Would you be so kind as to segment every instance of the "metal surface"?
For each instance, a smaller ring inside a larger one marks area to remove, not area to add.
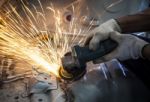
[[[112,61],[98,65],[97,67],[92,66],[92,67],[88,73],[84,76],[84,78],[79,81],[73,83],[69,85],[68,86],[71,91],[70,90],[70,94],[73,94],[74,100],[74,102],[149,102],[150,98],[150,93],[147,88],[143,85],[141,81],[139,80],[131,73],[126,69],[119,64],[117,60],[112,60]]]
[[[33,74],[34,76],[32,80],[33,80],[32,84],[30,84],[30,88],[29,93],[31,101],[32,102],[51,102],[51,98],[50,95],[51,97],[51,92],[49,91],[54,90],[55,90],[59,87],[57,85],[57,81],[56,77],[53,76],[49,74],[39,72],[36,68],[33,68],[33,72],[35,74]]]
[[[55,81],[57,80],[54,77],[54,82],[51,80],[49,75],[45,74],[34,75],[35,73],[32,75],[37,77],[36,78],[31,76],[30,78],[26,78],[8,83],[9,84],[4,84],[1,86],[0,93],[0,100],[3,100],[3,102],[30,102],[30,101],[34,102],[38,102],[42,100],[43,102],[47,102],[47,100],[50,102],[102,102],[121,102],[149,102],[150,94],[148,90],[141,81],[137,79],[134,75],[115,60],[101,64],[95,65],[88,63],[87,68],[87,73],[83,78],[78,81],[73,82],[69,83],[64,81],[57,81],[58,83],[57,89],[55,89],[49,84],[47,83],[54,83],[54,87],[56,85]],[[17,69],[17,70],[20,74],[22,72]],[[16,66],[14,70],[16,70]]]
[[[57,79],[54,75],[50,74],[42,73],[38,71],[37,71],[35,68],[33,73],[34,73],[33,75],[36,81],[37,80],[39,82],[46,83],[43,85],[49,85],[48,89],[46,90],[52,90],[57,89],[58,85]],[[37,72],[35,72],[35,71],[36,71]]]
[[[57,81],[59,80],[53,75],[51,74],[42,73],[35,69],[34,70],[34,75],[33,73],[34,77],[30,80],[30,88],[29,93],[31,102],[65,102],[65,100],[63,96],[64,96],[64,93],[60,86],[61,83]]]
[[[64,94],[62,90],[58,84],[56,77],[52,76],[54,75],[49,75],[45,73],[37,73],[37,71],[33,70],[32,72],[32,66],[31,66],[24,62],[17,62],[12,59],[5,57],[1,56],[3,57],[0,57],[0,68],[1,72],[0,83],[0,100],[3,100],[3,102],[37,102],[41,101],[41,97],[43,99],[42,102],[65,102],[62,100],[64,100],[63,96]]]

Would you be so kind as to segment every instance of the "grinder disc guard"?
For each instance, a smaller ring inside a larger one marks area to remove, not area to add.
[[[80,67],[77,60],[72,56],[71,57],[71,53],[69,53],[65,54],[65,55],[62,59],[62,66],[64,66],[60,68],[59,73],[59,74],[61,77],[62,78],[66,80],[77,80],[81,78],[86,72],[86,68],[84,67]]]
[[[60,68],[59,73],[60,77],[66,80],[70,81],[74,81],[80,79],[83,75],[84,77],[84,75],[86,72],[86,70],[79,71],[75,73],[69,73],[62,68]]]

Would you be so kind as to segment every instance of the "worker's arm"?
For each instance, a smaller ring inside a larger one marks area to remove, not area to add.
[[[98,27],[89,32],[89,34],[85,42],[86,45],[89,44],[89,48],[94,50],[97,49],[100,42],[101,41],[107,39],[109,36],[109,32],[116,31],[120,33],[128,33],[139,32],[150,31],[150,8],[149,8],[145,10],[136,14],[126,16],[115,19],[111,19],[102,24]],[[102,34],[104,35],[101,35]]]
[[[115,52],[116,54],[116,56],[115,57],[112,53],[108,55],[110,56],[109,57],[105,57],[106,60],[113,58],[117,58],[123,61],[124,60],[131,59],[135,59],[139,57],[145,57],[148,59],[149,59],[150,51],[149,47],[143,47],[148,43],[139,39],[138,38],[138,41],[136,37],[132,37],[128,35],[127,36],[123,34],[122,36],[122,32],[123,33],[148,31],[150,31],[150,9],[148,9],[144,11],[137,14],[121,17],[117,19],[113,19],[109,20],[101,25],[90,32],[85,42],[85,46],[86,45],[88,44],[90,49],[95,50],[98,48],[99,48],[100,42],[107,39],[111,37],[119,43],[120,43],[120,46],[118,48],[119,53]],[[122,42],[120,40],[121,39],[124,41],[122,45]],[[114,32],[115,30],[115,33],[110,33],[113,32]],[[132,47],[131,45],[130,43],[132,43]],[[118,38],[120,39],[115,39]],[[127,40],[124,40],[125,39]]]
[[[145,59],[149,59],[150,61],[150,44],[148,44],[144,46],[142,50],[142,54]]]
[[[144,10],[144,11],[134,15],[124,16],[126,17],[121,17],[117,19],[116,19],[121,28],[123,33],[136,32],[146,31],[150,31],[150,9],[146,9],[148,10]],[[144,46],[142,50],[142,55],[144,58],[145,59],[149,59],[149,61],[147,60],[137,59],[139,60],[128,60],[123,62],[126,67],[127,68],[129,68],[133,73],[134,71],[134,74],[144,82],[149,88],[150,90],[150,83],[149,85],[150,79],[146,77],[149,76],[150,70],[150,62],[149,64],[150,58],[150,44],[148,44]],[[141,69],[142,67],[142,71]]]
[[[132,15],[130,15],[118,18],[116,20],[118,23],[121,29],[122,34],[123,33],[127,33],[140,32],[150,31],[150,8],[149,8],[145,10],[136,14]],[[142,53],[143,57],[147,59],[150,59],[150,44],[147,45],[143,48]]]
[[[118,23],[121,29],[121,33],[126,33],[141,32],[150,31],[150,8],[149,8],[145,10],[136,14],[132,15],[130,15],[118,18],[116,20]]]

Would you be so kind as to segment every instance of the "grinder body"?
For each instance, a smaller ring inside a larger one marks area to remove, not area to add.
[[[115,49],[118,45],[118,43],[110,39],[106,39],[108,40],[105,40],[101,42],[100,41],[100,45],[98,49],[94,51],[89,49],[89,47],[87,46],[82,47],[78,45],[73,46],[71,50],[71,52],[70,52],[65,55],[64,56],[61,60],[62,62],[62,69],[61,67],[59,73],[62,78],[66,80],[76,80],[80,78],[85,74],[86,70],[86,64],[87,62],[95,60],[109,53]]]

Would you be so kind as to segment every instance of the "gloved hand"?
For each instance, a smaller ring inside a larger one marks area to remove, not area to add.
[[[89,33],[89,34],[85,42],[85,45],[89,45],[89,48],[95,50],[97,48],[98,48],[99,43],[98,45],[98,43],[103,40],[108,38],[109,37],[109,33],[114,31],[121,32],[121,29],[117,23],[114,19],[110,19],[112,20],[109,20],[106,22],[102,24],[101,25],[90,32]]]
[[[115,50],[99,59],[100,60],[95,61],[95,63],[101,62],[102,61],[106,61],[110,60],[114,58],[119,59],[121,61],[123,61],[129,59],[136,59],[140,57],[142,57],[142,49],[145,45],[149,44],[148,43],[132,35],[128,34],[121,34],[117,32],[110,32],[108,35],[109,38],[115,41],[119,44],[117,48]],[[94,42],[94,45],[98,46],[99,44],[100,43]],[[100,34],[102,37],[106,34]],[[101,37],[100,38],[101,40]]]

